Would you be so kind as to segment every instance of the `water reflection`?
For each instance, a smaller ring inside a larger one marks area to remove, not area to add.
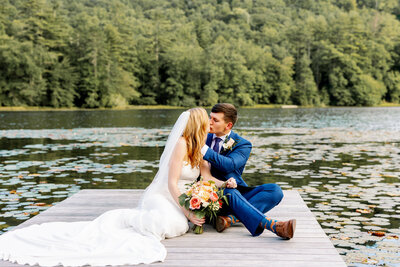
[[[249,109],[245,108],[239,109],[239,118],[237,127],[287,128],[302,128],[315,129],[331,127],[336,127],[359,130],[400,130],[400,107],[366,108],[344,108],[309,108],[287,109]],[[159,109],[155,110],[105,110],[55,111],[40,111],[0,112],[0,129],[65,129],[82,128],[105,127],[131,127],[158,128],[171,127],[179,115],[184,109]]]
[[[0,112],[0,121],[1,119],[0,129],[65,129],[82,128],[105,127],[135,127],[154,128],[171,127],[183,109],[167,109],[165,110],[102,110],[62,111],[42,111]]]

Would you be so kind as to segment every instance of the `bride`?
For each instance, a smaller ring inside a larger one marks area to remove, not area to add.
[[[23,264],[47,266],[54,266],[58,265],[71,266],[91,265],[96,266],[149,263],[165,260],[167,251],[160,241],[165,238],[171,238],[185,234],[188,229],[188,218],[193,224],[200,225],[204,224],[204,219],[199,219],[191,212],[180,206],[178,200],[180,193],[179,185],[197,178],[200,173],[200,166],[202,159],[201,148],[205,143],[207,133],[209,129],[209,120],[206,111],[202,108],[194,108],[182,113],[176,122],[169,136],[163,153],[160,159],[159,169],[152,183],[147,187],[137,207],[133,209],[116,209],[104,213],[92,221],[74,222],[53,222],[34,225],[6,233],[0,236],[0,253],[1,259]]]

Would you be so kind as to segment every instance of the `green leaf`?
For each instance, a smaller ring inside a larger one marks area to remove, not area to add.
[[[221,199],[229,206],[229,203],[227,198],[225,194]]]
[[[187,197],[183,194],[181,194],[178,198],[179,203],[182,207],[183,206],[186,198]]]
[[[205,217],[206,213],[204,210],[198,210],[200,211],[195,211],[195,213],[196,217],[200,219]]]

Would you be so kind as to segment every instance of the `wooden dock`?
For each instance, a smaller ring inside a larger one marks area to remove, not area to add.
[[[300,265],[309,267],[316,266],[347,266],[334,247],[297,191],[284,191],[285,196],[281,203],[266,215],[279,220],[297,219],[297,226],[294,238],[289,241],[281,239],[268,231],[265,231],[260,237],[252,237],[242,224],[236,224],[222,233],[217,232],[207,224],[204,233],[200,235],[195,235],[190,231],[183,236],[165,240],[161,242],[166,246],[168,253],[166,260],[162,263],[151,264],[157,266],[276,266],[282,267],[287,266],[295,267]],[[105,211],[113,209],[135,207],[141,195],[144,190],[83,190],[16,227],[15,229],[38,223],[57,221],[83,221],[92,220]],[[0,261],[0,266],[23,266],[4,261]]]

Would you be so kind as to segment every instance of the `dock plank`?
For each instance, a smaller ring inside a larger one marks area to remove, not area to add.
[[[266,230],[260,237],[252,237],[242,224],[237,224],[222,233],[217,233],[211,226],[206,225],[203,235],[196,235],[190,231],[183,236],[162,241],[168,252],[165,262],[152,264],[156,266],[275,266],[347,266],[342,258],[334,247],[297,191],[284,191],[284,198],[278,206],[266,214],[267,216],[282,220],[297,218],[297,226],[294,238],[288,241],[283,240]],[[57,221],[85,221],[92,220],[104,212],[114,209],[135,208],[144,190],[115,189],[96,189],[94,190],[83,190],[16,227],[15,230],[29,225]],[[0,267],[15,267],[20,265],[0,260]]]

